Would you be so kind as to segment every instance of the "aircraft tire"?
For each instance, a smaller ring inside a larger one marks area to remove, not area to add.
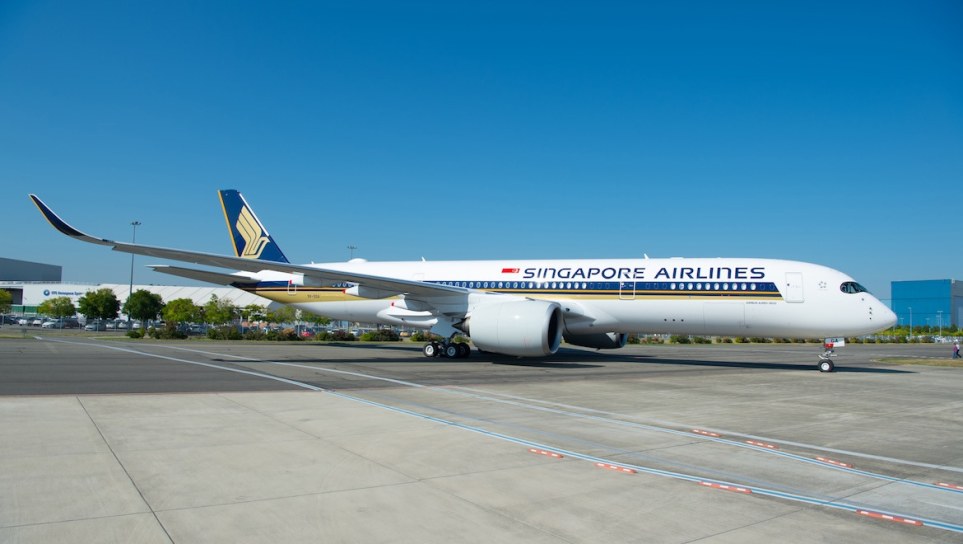
[[[471,347],[467,344],[459,343],[456,344],[457,348],[457,358],[468,358],[471,353]]]
[[[423,354],[427,357],[431,358],[434,357],[439,357],[441,349],[440,351],[438,344],[434,342],[426,343],[423,349]]]
[[[460,352],[457,344],[448,344],[444,349],[444,356],[452,359],[457,358]]]
[[[818,364],[818,368],[820,372],[828,373],[834,371],[834,363],[828,359],[821,360]]]

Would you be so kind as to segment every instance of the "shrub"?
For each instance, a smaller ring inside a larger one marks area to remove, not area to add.
[[[137,329],[133,330],[129,330],[126,334],[128,337],[136,339],[143,338],[144,334],[141,330],[135,330]]]
[[[378,330],[366,332],[361,337],[361,341],[400,341],[400,335],[392,329],[379,329]]]
[[[188,336],[186,332],[178,330],[176,324],[173,322],[167,322],[164,328],[151,328],[149,331],[150,336],[156,339],[186,339]]]
[[[336,342],[353,342],[358,339],[356,336],[345,330],[339,329],[335,331],[331,331],[328,335],[328,340],[332,340]]]
[[[685,344],[690,344],[691,340],[689,336],[685,335],[672,335],[670,338],[670,343]]]
[[[268,340],[277,341],[297,341],[301,340],[294,328],[286,328],[281,330],[269,330],[264,337]]]
[[[241,333],[235,326],[222,326],[218,327],[210,328],[207,331],[207,336],[209,339],[220,340],[240,340],[243,338]]]
[[[244,340],[252,340],[256,341],[260,340],[264,340],[266,336],[262,329],[256,328],[250,328],[241,335]]]

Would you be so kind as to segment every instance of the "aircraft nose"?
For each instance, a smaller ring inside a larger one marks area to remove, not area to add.
[[[880,304],[878,312],[877,321],[883,328],[889,328],[894,326],[897,322],[897,316],[891,309],[881,303]]]

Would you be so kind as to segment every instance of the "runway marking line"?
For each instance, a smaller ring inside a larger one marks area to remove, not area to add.
[[[746,494],[750,494],[753,492],[751,490],[743,487],[733,486],[704,481],[700,481],[699,484],[700,485],[707,487]]]
[[[846,463],[827,458],[816,456],[816,460],[832,465],[841,467],[846,468],[853,468],[853,465]]]
[[[721,435],[717,433],[712,432],[699,429],[692,429],[692,432],[696,434],[713,437],[721,437]]]
[[[857,514],[873,518],[916,526],[921,526],[925,525],[921,521],[908,518],[864,510],[859,509],[855,511]]]
[[[528,451],[532,453],[543,455],[555,458],[560,459],[564,457],[563,455],[555,452],[533,448],[529,448]]]
[[[945,488],[954,490],[963,491],[963,486],[955,484],[953,484],[942,482],[936,482],[935,485]]]
[[[767,449],[778,450],[778,446],[771,444],[766,443],[753,440],[746,440],[745,442],[753,446],[765,448]]]
[[[594,463],[597,467],[620,472],[628,474],[635,474],[638,472],[633,469],[612,464],[605,463],[599,462]]]

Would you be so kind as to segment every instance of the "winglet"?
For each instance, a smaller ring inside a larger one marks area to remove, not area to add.
[[[76,229],[64,221],[35,194],[28,194],[31,199],[38,208],[45,218],[52,226],[65,235],[85,241],[105,245],[114,245],[113,241],[98,238],[88,235]]]

